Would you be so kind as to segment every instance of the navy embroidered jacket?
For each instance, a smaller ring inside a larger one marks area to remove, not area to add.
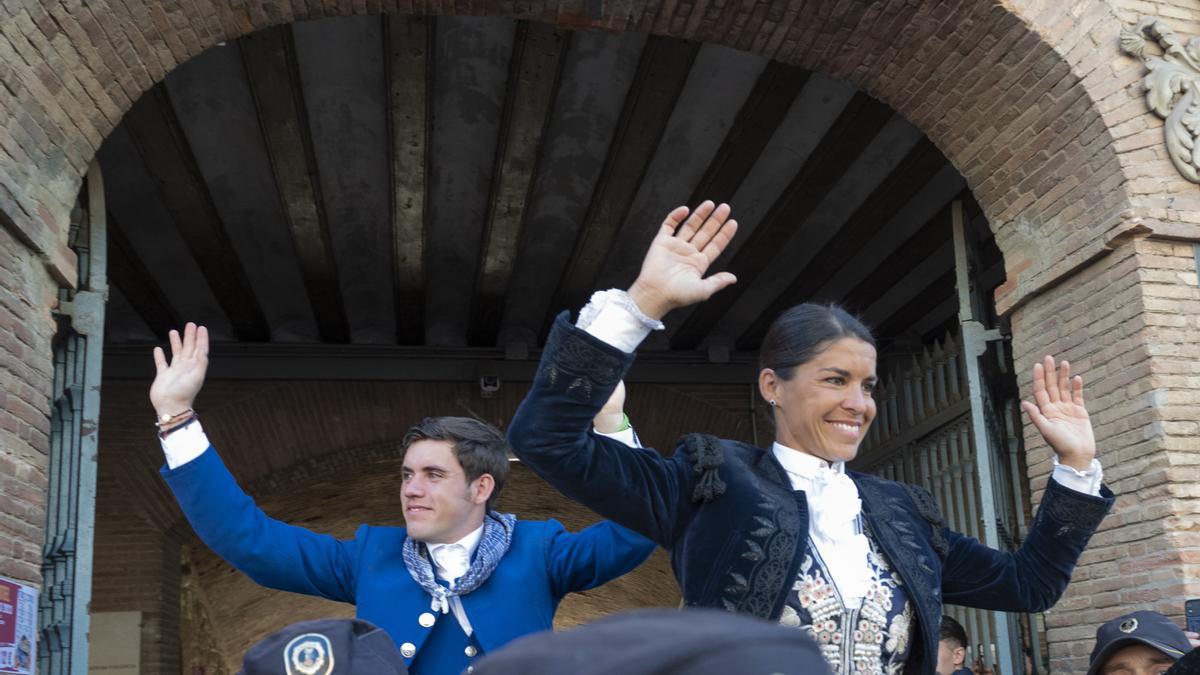
[[[360,526],[351,540],[341,540],[269,518],[237,484],[212,446],[199,457],[173,470],[163,466],[162,474],[196,533],[212,550],[262,586],[356,604],[357,616],[383,628],[399,646],[409,642],[421,657],[422,673],[458,672],[460,668],[441,668],[438,655],[419,653],[433,627],[420,625],[419,616],[430,611],[431,597],[414,581],[402,558],[405,528]],[[476,638],[486,654],[523,635],[552,628],[554,613],[566,593],[595,588],[638,567],[656,547],[652,542],[607,520],[572,534],[556,521],[518,521],[508,551],[485,584],[461,598]],[[460,653],[446,656],[448,663],[462,661]]]
[[[649,449],[633,449],[590,432],[590,422],[632,363],[633,357],[571,325],[564,312],[555,322],[532,387],[509,427],[509,442],[524,463],[567,496],[609,518],[651,538],[670,552],[673,569],[687,605],[721,608],[777,621],[808,544],[808,511],[804,492],[793,491],[783,469],[769,450],[703,435],[686,436],[671,458]],[[1051,480],[1025,542],[1016,553],[999,552],[947,528],[931,496],[923,489],[851,471],[863,502],[863,520],[909,590],[919,618],[906,671],[934,675],[943,602],[1011,612],[1040,612],[1054,605],[1066,588],[1077,559],[1115,499],[1106,486],[1098,498],[1070,490]]]

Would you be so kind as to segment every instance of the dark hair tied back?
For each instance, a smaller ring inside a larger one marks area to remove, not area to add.
[[[836,340],[847,337],[854,337],[875,347],[875,341],[869,329],[856,317],[837,305],[831,304],[802,303],[787,310],[777,317],[769,329],[760,347],[759,360],[760,370],[770,368],[783,380],[788,380],[792,377],[794,368],[810,361]]]

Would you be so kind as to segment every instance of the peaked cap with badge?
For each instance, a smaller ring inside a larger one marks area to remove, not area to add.
[[[385,631],[368,622],[358,619],[322,619],[292,624],[266,637],[247,652],[239,675],[408,675],[408,668],[394,643]]]
[[[1177,661],[1192,649],[1185,633],[1169,619],[1160,613],[1151,611],[1136,611],[1113,619],[1103,624],[1097,629],[1095,646],[1093,650],[1087,675],[1094,675],[1100,672],[1106,661],[1118,650],[1129,645],[1140,644],[1156,649]]]

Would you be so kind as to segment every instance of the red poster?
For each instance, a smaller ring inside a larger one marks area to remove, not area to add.
[[[0,673],[11,674],[34,675],[36,663],[36,625],[37,591],[32,587],[0,577]]]

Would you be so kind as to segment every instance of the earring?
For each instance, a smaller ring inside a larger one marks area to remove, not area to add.
[[[769,405],[772,407],[776,407],[777,406],[777,402],[773,399],[769,401]]]

